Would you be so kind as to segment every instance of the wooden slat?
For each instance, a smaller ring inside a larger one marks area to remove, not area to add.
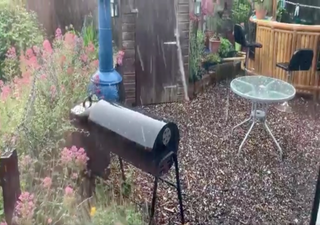
[[[256,41],[262,44],[264,48],[256,50],[255,59],[250,61],[249,66],[254,66],[254,72],[260,74],[284,80],[287,80],[287,76],[285,71],[276,67],[276,63],[283,62],[289,62],[294,52],[299,49],[304,48],[313,49],[314,53],[314,56],[312,64],[312,68],[308,71],[293,72],[293,84],[299,89],[303,91],[319,90],[316,67],[318,57],[317,53],[319,48],[320,26],[300,26],[288,24],[288,25],[271,22],[259,21],[258,20],[257,25]],[[310,30],[307,29],[310,27]]]

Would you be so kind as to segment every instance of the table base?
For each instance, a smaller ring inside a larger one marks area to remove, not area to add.
[[[281,112],[292,113],[292,109],[290,105],[289,106],[288,102],[286,102],[282,103],[282,104],[275,107],[277,110]]]
[[[252,103],[252,107],[250,117],[232,128],[232,130],[231,135],[235,129],[247,123],[251,123],[251,125],[244,138],[240,145],[238,152],[238,155],[240,155],[241,150],[253,128],[257,123],[262,123],[264,127],[273,140],[279,151],[281,159],[283,154],[281,147],[272,133],[268,125],[267,126],[266,118],[268,106],[267,104]],[[260,105],[260,109],[256,109],[259,107]]]

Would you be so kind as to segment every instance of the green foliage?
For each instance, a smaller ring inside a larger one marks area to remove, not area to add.
[[[221,58],[220,58],[219,54],[215,53],[209,53],[211,54],[206,55],[205,60],[204,58],[205,62],[206,62],[214,64],[219,63],[221,62]]]
[[[94,45],[97,49],[98,45],[98,36],[97,29],[95,28],[93,19],[92,15],[90,15],[86,17],[84,23],[82,30],[82,35],[81,35],[83,39],[85,47],[89,45],[89,43],[95,44]]]
[[[9,77],[5,72],[9,72],[4,69],[3,61],[8,50],[12,46],[14,46],[18,55],[22,51],[29,47],[34,45],[38,45],[43,40],[42,33],[35,14],[27,11],[24,7],[12,4],[9,0],[0,0],[0,79],[10,80],[13,77]],[[18,75],[19,71],[17,65],[11,65],[10,69],[15,69],[15,75]]]
[[[216,14],[212,16],[208,16],[206,21],[208,30],[211,31],[213,31],[216,36],[218,32],[219,34],[219,31],[222,25],[223,21],[221,17],[217,14]]]
[[[220,57],[222,58],[226,58],[229,57],[230,53],[234,52],[234,48],[230,41],[228,39],[224,38],[220,38],[220,42],[221,42],[218,52]]]
[[[231,16],[233,23],[238,24],[240,24],[248,21],[251,7],[249,1],[238,0],[234,0],[232,7],[232,14]]]
[[[276,20],[276,21],[280,22],[284,22],[288,23],[291,22],[290,16],[286,8],[282,7],[282,3],[280,0],[277,5]]]
[[[204,49],[205,45],[204,44],[204,35],[201,31],[197,31],[193,33],[192,33],[190,37],[190,43],[189,62],[189,78],[192,82],[193,81],[201,79],[201,73],[199,73],[200,68],[201,64],[202,56]]]
[[[106,199],[105,195],[106,196],[110,196],[110,194],[105,194],[111,190],[107,190],[106,185],[102,182],[98,182],[96,189],[96,198],[97,202],[94,209],[94,213],[92,213],[91,223],[87,223],[86,225],[141,225],[145,224],[141,215],[132,204],[125,203],[121,204],[117,204],[112,198]]]
[[[3,204],[1,204],[0,207],[0,221],[4,221],[5,217],[4,211]],[[3,201],[3,196],[1,193],[0,198],[0,202],[2,203]]]
[[[20,225],[47,224],[84,225],[115,224],[119,222],[130,225],[143,224],[140,215],[133,206],[120,201],[111,194],[99,196],[93,221],[88,221],[88,208],[86,204],[90,199],[83,200],[80,196],[80,184],[85,183],[80,175],[85,170],[87,158],[83,146],[74,146],[69,148],[73,143],[70,136],[73,132],[78,131],[78,135],[83,134],[83,130],[77,130],[72,126],[69,116],[71,108],[81,103],[87,95],[87,85],[92,75],[97,69],[96,51],[90,42],[86,47],[81,38],[71,31],[62,35],[61,30],[57,28],[56,37],[51,44],[47,39],[38,46],[33,47],[21,53],[20,57],[13,57],[4,61],[4,63],[17,62],[21,71],[21,75],[14,78],[12,82],[0,83],[0,101],[2,105],[0,112],[1,123],[0,130],[0,151],[6,145],[11,148],[17,149],[19,156],[19,165],[21,186],[24,200],[19,201],[21,208],[25,205],[33,207],[23,212],[19,212],[14,224]],[[118,193],[130,196],[131,188],[131,183],[126,183]],[[13,78],[15,73],[7,74]]]

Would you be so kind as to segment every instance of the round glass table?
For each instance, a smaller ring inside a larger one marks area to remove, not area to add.
[[[271,131],[266,121],[267,109],[270,104],[278,103],[282,103],[290,100],[294,98],[296,91],[294,87],[290,84],[284,81],[277,79],[269,77],[263,76],[244,76],[235,79],[231,82],[230,86],[232,91],[237,95],[251,101],[252,105],[250,117],[239,124],[232,128],[232,133],[237,128],[246,123],[250,122],[251,125],[242,142],[239,148],[238,154],[240,154],[241,150],[253,128],[256,123],[262,123],[269,134],[272,138],[276,145],[280,153],[280,157],[282,158],[282,150],[279,144],[274,136]]]

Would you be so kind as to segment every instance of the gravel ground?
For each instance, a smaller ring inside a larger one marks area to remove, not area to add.
[[[290,102],[295,111],[291,114],[281,113],[271,107],[268,117],[269,126],[282,147],[284,154],[284,160],[280,162],[276,147],[264,129],[259,126],[255,127],[243,149],[240,157],[237,156],[237,150],[248,128],[245,126],[239,129],[231,137],[230,132],[232,127],[248,117],[250,106],[249,102],[236,96],[231,92],[225,83],[212,87],[189,103],[176,103],[142,107],[144,111],[177,123],[179,127],[181,136],[179,152],[181,179],[184,197],[185,214],[188,224],[204,225],[219,224],[309,224],[319,163],[319,153],[320,142],[319,138],[320,126],[319,113],[319,107],[311,101],[300,97]],[[176,194],[174,190],[161,182],[158,193],[159,199],[157,217],[157,224],[179,224],[178,209]],[[142,202],[151,200],[152,179],[138,170],[134,170],[134,176],[135,186],[133,192],[136,200]],[[172,174],[167,175],[168,179],[174,180]]]

